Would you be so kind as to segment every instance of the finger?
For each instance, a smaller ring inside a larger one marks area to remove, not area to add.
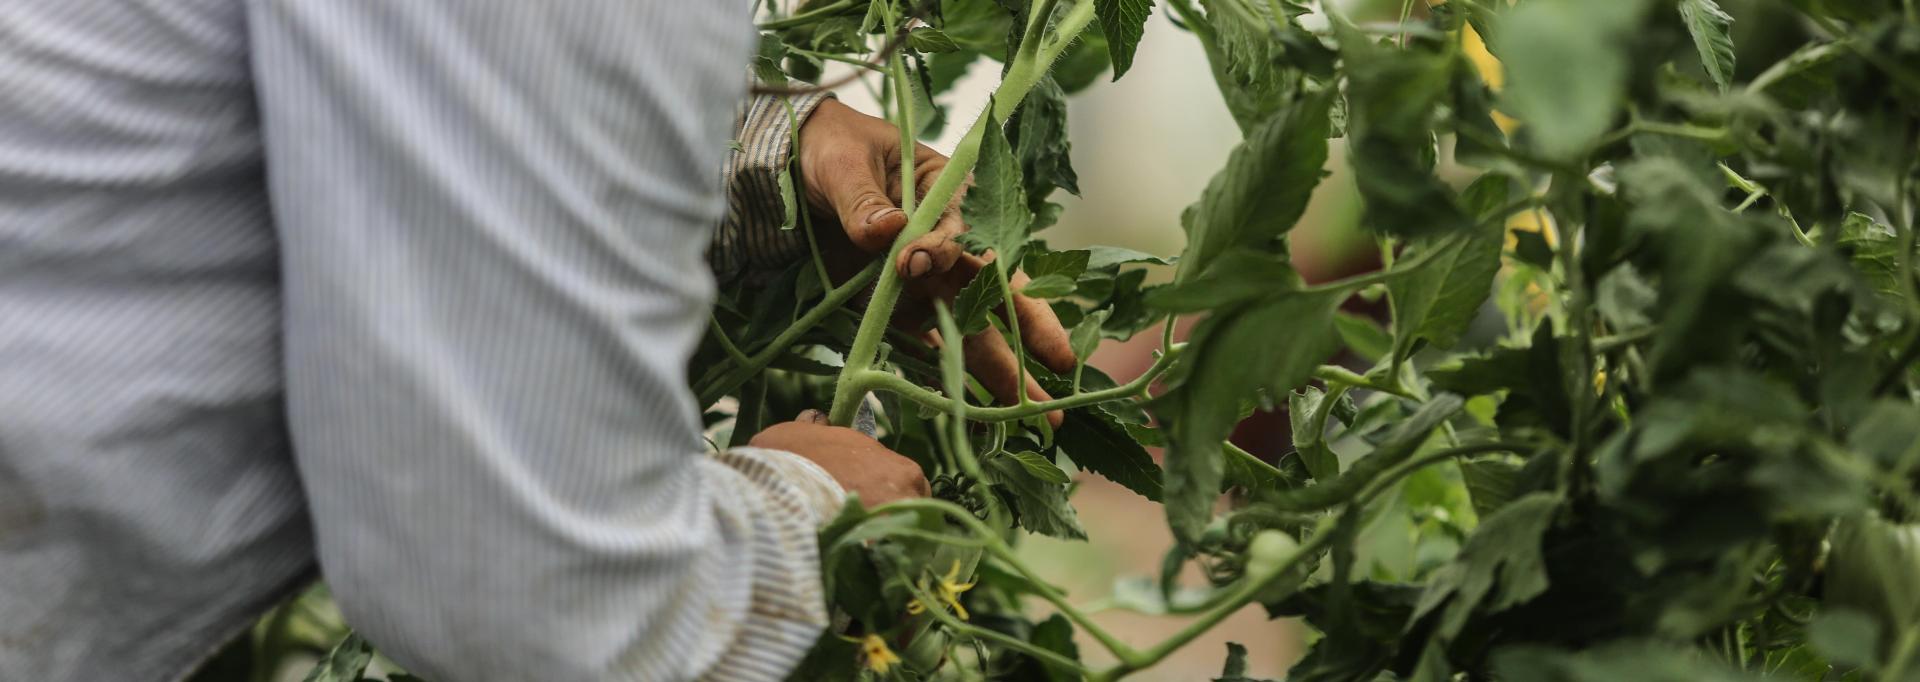
[[[831,155],[815,176],[820,179],[822,193],[826,196],[850,241],[857,247],[869,253],[885,253],[907,222],[908,216],[898,208],[884,188],[882,179],[888,175],[883,160],[872,154],[851,150]]]
[[[1064,328],[1053,309],[1043,300],[1017,294],[1013,296],[1015,312],[1019,320],[1022,342],[1028,353],[1057,374],[1073,371],[1077,361],[1071,347],[1069,332]],[[1010,287],[1017,292],[1029,283],[1030,277],[1017,271],[1010,280]]]
[[[967,227],[958,211],[950,211],[942,215],[932,230],[909,243],[902,251],[896,265],[903,276],[915,279],[939,275],[952,271],[966,251],[957,238]]]
[[[982,384],[998,403],[1005,405],[1019,405],[1020,373],[1018,367],[1018,359],[1011,348],[997,330],[991,328],[965,338],[963,344],[963,355],[966,366],[974,378]],[[1044,401],[1052,399],[1033,377],[1028,376],[1024,388],[1028,398],[1035,401]],[[1047,413],[1047,420],[1057,428],[1063,422],[1063,414],[1057,410]]]

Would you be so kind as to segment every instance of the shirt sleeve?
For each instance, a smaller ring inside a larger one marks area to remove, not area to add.
[[[722,281],[730,281],[749,272],[776,269],[806,257],[808,246],[803,232],[786,224],[787,193],[798,189],[793,183],[782,189],[780,175],[790,173],[794,139],[798,130],[817,107],[832,95],[823,92],[789,96],[759,95],[749,101],[738,116],[736,144],[725,162],[727,212],[708,255],[713,269]],[[794,195],[796,210],[805,210],[804,200]]]
[[[777,680],[798,661],[826,624],[814,531],[841,494],[824,472],[791,454],[747,448],[707,456],[685,374],[715,291],[704,255],[726,202],[718,179],[752,36],[747,3],[482,0],[343,1],[249,0],[249,35],[270,190],[281,252],[288,421],[324,574],[349,621],[398,663],[432,680]]]

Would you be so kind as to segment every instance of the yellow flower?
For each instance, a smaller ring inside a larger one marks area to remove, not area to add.
[[[1607,374],[1604,369],[1600,369],[1595,372],[1593,383],[1595,391],[1597,395],[1604,395],[1607,378]]]
[[[961,594],[974,587],[975,583],[957,583],[962,565],[956,559],[947,574],[941,578],[937,587],[937,598],[951,607],[960,620],[969,620],[969,615],[958,599]],[[917,599],[906,607],[909,613],[917,615],[925,611],[928,606]],[[919,583],[921,591],[931,591],[928,582],[923,578]]]
[[[885,674],[895,665],[901,662],[900,657],[890,649],[883,638],[876,634],[868,634],[860,643],[864,654],[866,666],[875,673]]]

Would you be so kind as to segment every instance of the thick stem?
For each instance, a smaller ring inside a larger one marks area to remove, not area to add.
[[[839,0],[839,1],[784,18],[771,20],[759,23],[758,27],[763,30],[776,30],[800,26],[812,23],[825,17],[835,15],[866,3],[853,0]]]
[[[900,249],[932,228],[977,162],[986,124],[1005,119],[1045,73],[1048,66],[1094,18],[1093,2],[1081,0],[1059,20],[1054,35],[1040,37],[1023,46],[994,92],[991,111],[975,120],[925,194],[882,263],[896,262]],[[870,303],[862,319],[835,392],[830,421],[837,425],[850,425],[864,392],[857,391],[855,379],[859,373],[871,369],[880,343],[900,295],[900,282],[896,267],[882,268]],[[1050,10],[1054,3],[1044,1],[1042,8]]]

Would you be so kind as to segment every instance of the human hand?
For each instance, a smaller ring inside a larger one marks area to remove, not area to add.
[[[813,462],[835,479],[847,492],[858,495],[863,504],[870,507],[898,500],[930,496],[929,484],[917,463],[886,448],[872,438],[853,429],[828,425],[826,415],[816,410],[807,410],[795,421],[776,424],[755,435],[749,442],[750,446],[790,452]]]
[[[800,130],[799,162],[806,201],[819,221],[839,228],[821,230],[817,236],[832,276],[843,280],[877,257],[885,256],[910,217],[897,206],[903,185],[900,170],[900,132],[895,126],[830,99],[820,104]],[[958,210],[960,197],[956,194],[932,230],[908,243],[893,261],[907,292],[895,314],[894,325],[909,332],[924,333],[935,347],[944,342],[933,332],[926,332],[936,299],[951,305],[955,297],[992,258],[967,253],[955,238],[967,229]],[[1071,372],[1076,363],[1067,332],[1046,302],[1015,294],[1013,305],[1024,347],[1041,364],[1057,372]],[[1016,404],[1019,399],[1019,366],[1016,354],[999,332],[991,328],[962,340],[966,368],[1002,404]],[[922,195],[947,164],[947,157],[916,143],[913,182]],[[1031,376],[1024,387],[1028,398],[1043,401],[1050,397]],[[1029,279],[1017,271],[1010,278],[1010,287],[1017,292]],[[1063,416],[1057,410],[1047,416],[1057,428]]]

